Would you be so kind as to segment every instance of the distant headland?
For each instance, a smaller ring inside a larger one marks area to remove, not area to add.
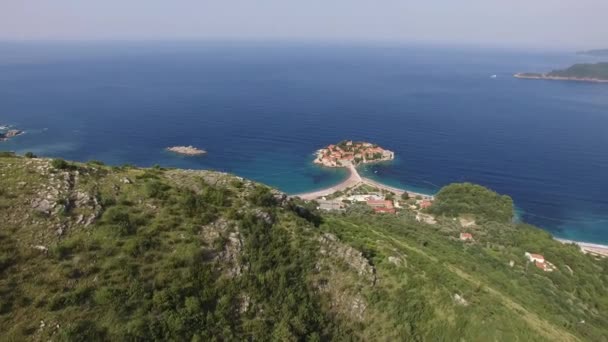
[[[385,161],[389,161],[394,159],[394,152],[385,149],[377,145],[367,142],[354,142],[350,140],[346,140],[337,144],[328,146],[317,151],[314,163],[329,167],[347,167],[367,163],[371,163]]]
[[[601,62],[599,63],[588,63],[576,64],[566,69],[560,70],[554,70],[548,73],[516,73],[513,77],[524,79],[538,79],[547,80],[570,81],[590,82],[601,83],[608,83],[608,62]]]
[[[592,50],[578,51],[577,54],[581,55],[594,56],[599,57],[603,57],[608,56],[608,49],[596,49]]]
[[[190,156],[196,156],[203,155],[207,153],[205,150],[200,149],[193,146],[172,146],[174,147],[169,147],[165,150],[175,153]]]

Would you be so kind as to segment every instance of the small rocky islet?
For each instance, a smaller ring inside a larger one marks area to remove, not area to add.
[[[189,146],[177,146],[167,147],[166,149],[167,151],[183,155],[190,156],[196,156],[205,155],[207,152],[204,150],[191,145]]]
[[[0,141],[6,141],[10,139],[11,138],[15,137],[24,133],[24,131],[17,129],[11,129],[10,126],[6,125],[1,125],[0,123]]]

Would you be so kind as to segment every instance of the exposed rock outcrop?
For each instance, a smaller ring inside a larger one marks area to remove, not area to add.
[[[235,277],[239,276],[247,269],[246,265],[242,265],[240,258],[243,247],[243,243],[240,234],[233,223],[224,219],[220,219],[212,223],[201,228],[201,237],[209,248],[205,248],[206,259],[220,261],[226,274],[230,277]]]
[[[321,255],[315,269],[318,274],[314,285],[320,293],[328,297],[328,304],[331,310],[354,320],[363,321],[368,307],[363,291],[376,285],[376,269],[364,256],[361,252],[341,242],[336,236],[326,233],[318,238],[320,245],[319,251]],[[357,283],[357,286],[344,287],[343,283]],[[340,263],[347,267],[339,267]]]
[[[344,262],[357,272],[357,274],[365,279],[373,286],[376,282],[376,272],[375,267],[370,264],[369,260],[364,257],[363,253],[345,244],[341,243],[335,235],[327,233],[318,238],[321,244],[320,253],[324,256],[328,256],[336,258]]]

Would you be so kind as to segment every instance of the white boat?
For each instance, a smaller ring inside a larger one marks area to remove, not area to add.
[[[494,78],[492,79],[497,78],[497,75],[496,74],[492,75],[491,78]]]

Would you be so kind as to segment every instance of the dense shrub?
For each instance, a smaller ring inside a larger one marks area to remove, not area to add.
[[[258,206],[269,207],[276,205],[277,202],[274,196],[268,187],[258,185],[249,197],[249,200],[254,204]]]
[[[70,168],[70,164],[64,160],[62,159],[53,159],[51,163],[51,166],[56,169],[63,170],[69,169]]]
[[[169,186],[156,179],[152,179],[154,180],[148,180],[145,184],[145,190],[148,197],[152,198],[161,199],[166,198],[166,193],[170,188]]]
[[[429,212],[439,216],[457,217],[458,215],[469,214],[473,215],[478,219],[482,219],[500,222],[510,222],[514,216],[513,201],[509,196],[504,195],[500,195],[482,186],[469,183],[455,183],[442,188],[436,196],[434,203],[429,209]]]

